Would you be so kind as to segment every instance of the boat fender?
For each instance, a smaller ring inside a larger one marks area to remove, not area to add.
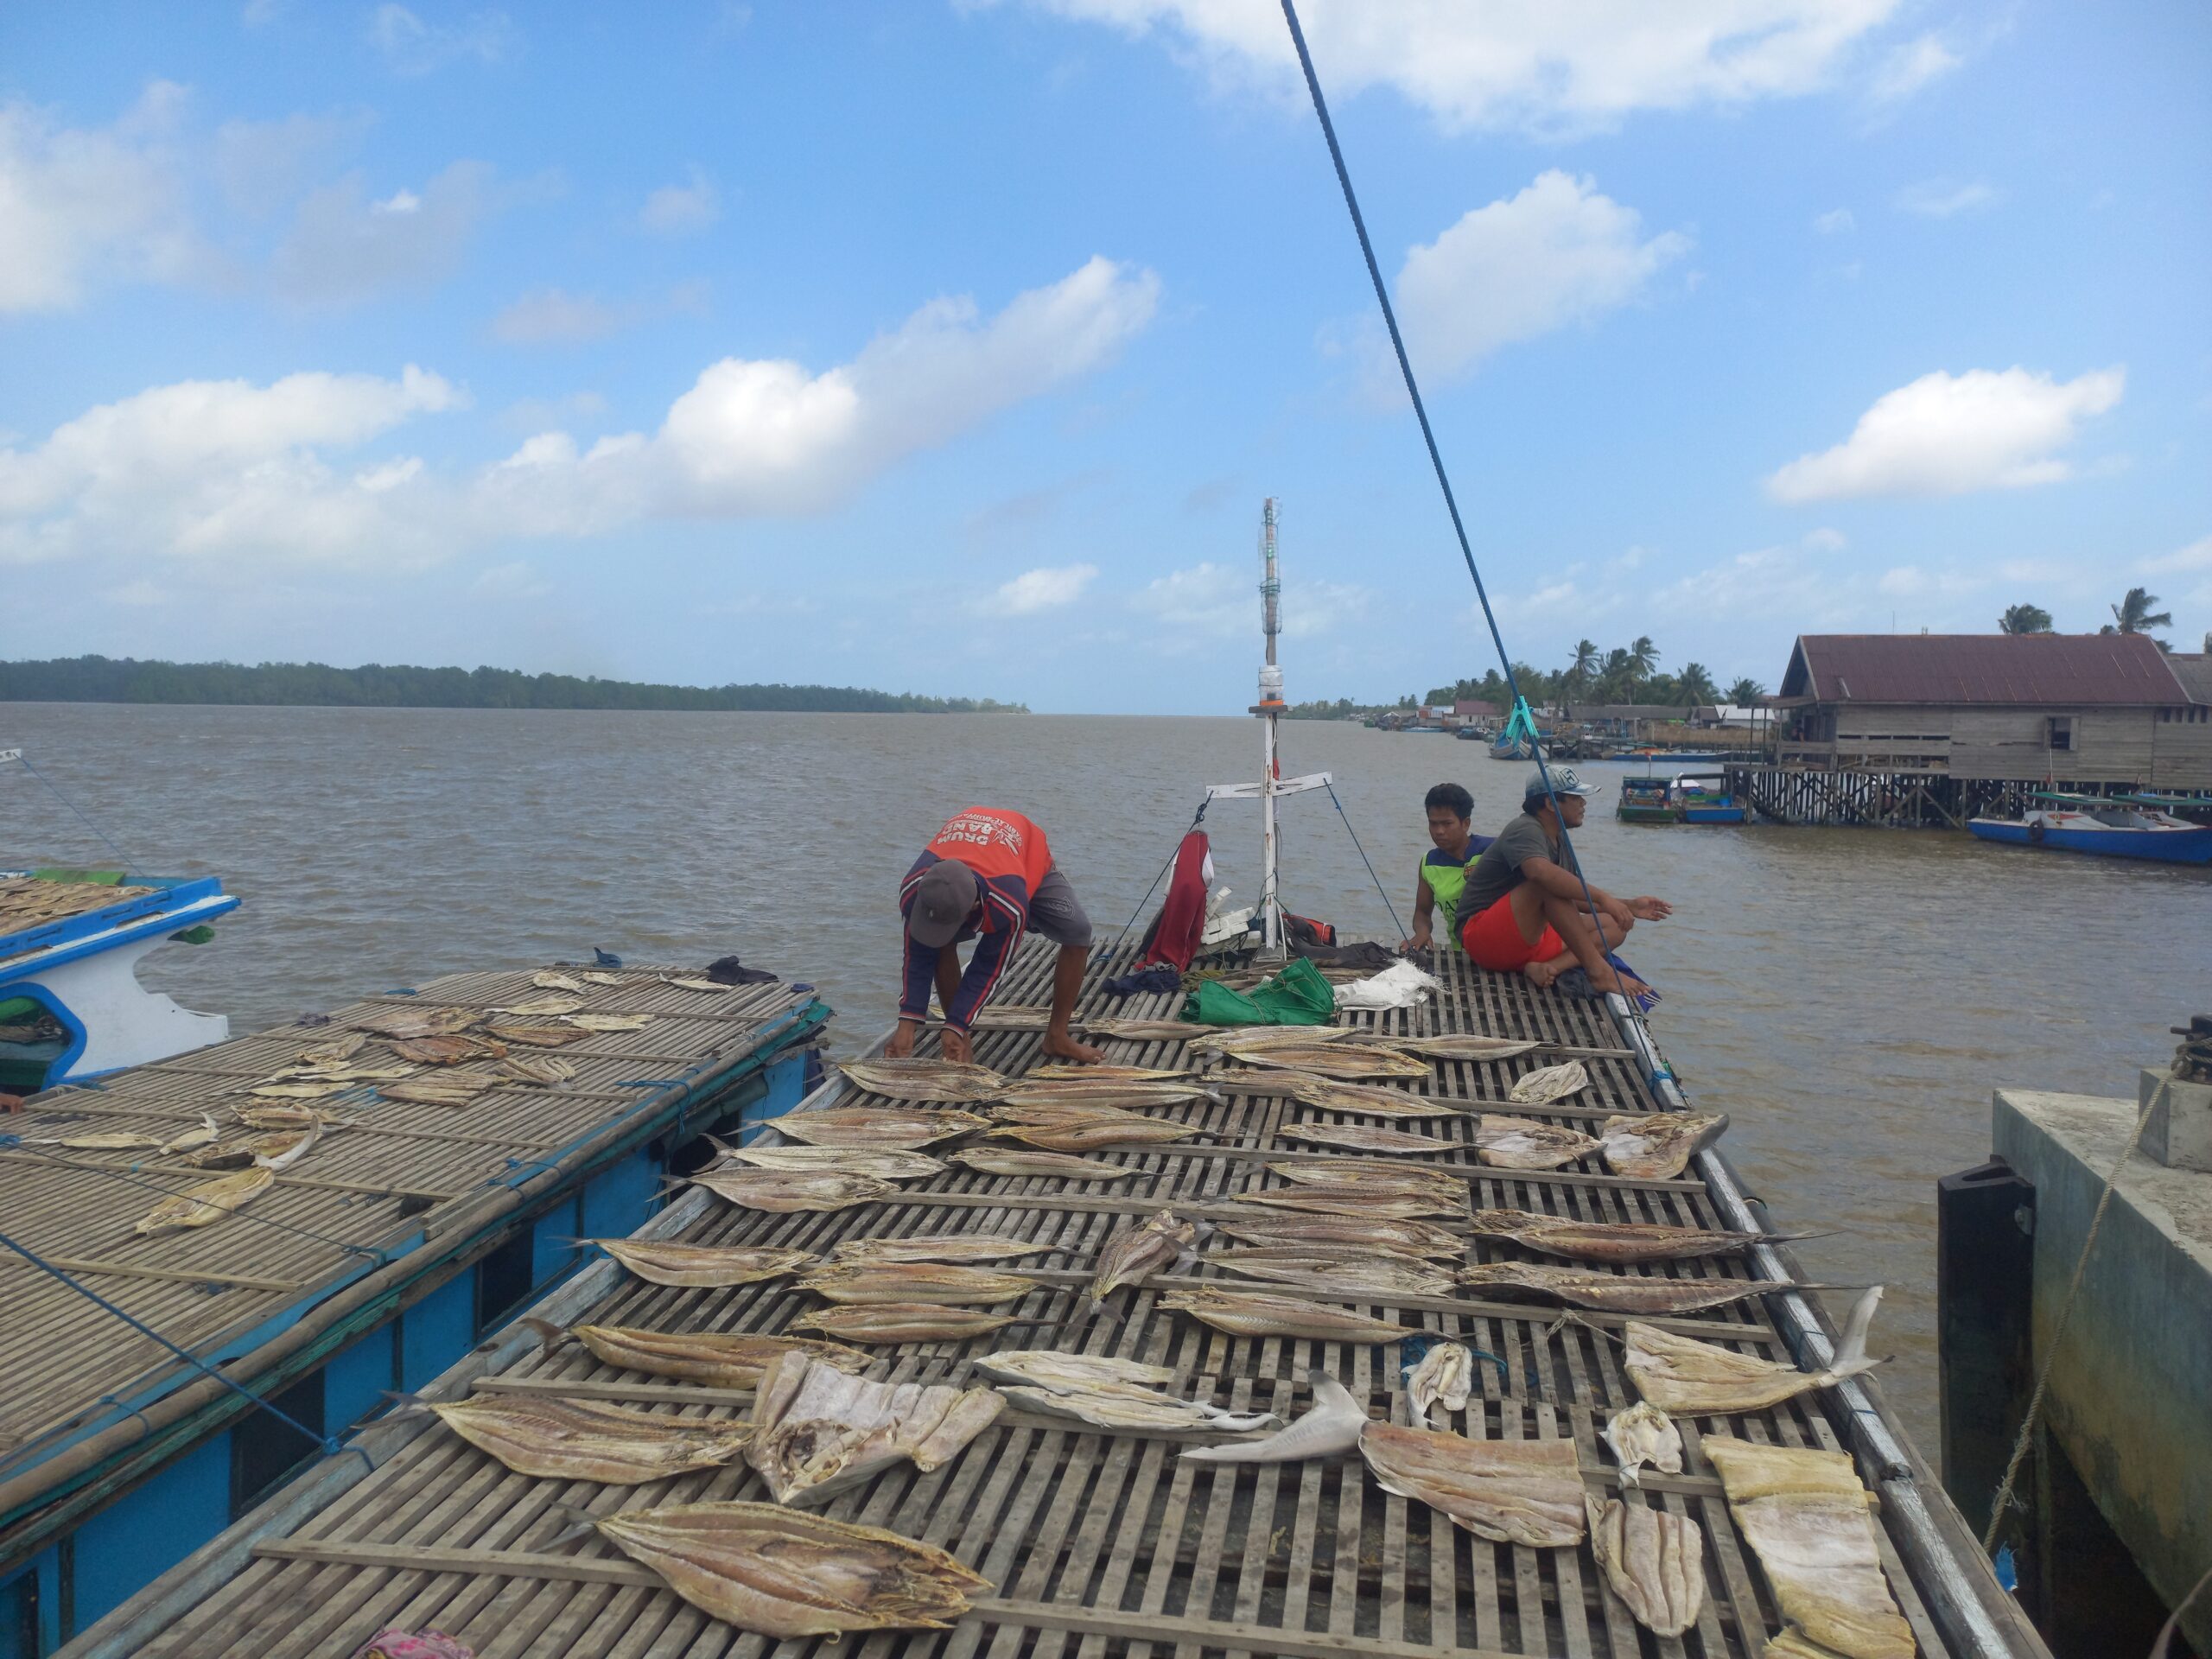
[[[2026,830],[2026,837],[2031,843],[2041,843],[2045,838],[2045,826],[2039,821],[2029,823]]]

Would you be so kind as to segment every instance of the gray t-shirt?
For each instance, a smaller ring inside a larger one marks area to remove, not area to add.
[[[1543,857],[1574,874],[1579,871],[1571,852],[1563,852],[1561,842],[1548,836],[1537,817],[1525,811],[1519,813],[1470,868],[1458,914],[1462,923],[1481,913],[1525,880],[1520,867],[1529,858]]]

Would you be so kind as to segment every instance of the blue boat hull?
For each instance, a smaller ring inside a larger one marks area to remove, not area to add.
[[[1975,836],[1991,842],[2107,856],[2126,857],[2154,861],[2199,865],[2212,864],[2212,827],[2180,830],[2154,831],[2144,830],[2044,828],[2039,839],[2031,838],[2026,823],[1976,818],[1967,826]]]
[[[1740,804],[1729,805],[1686,806],[1683,810],[1684,822],[1691,823],[1741,824],[1746,821],[1746,810]]]

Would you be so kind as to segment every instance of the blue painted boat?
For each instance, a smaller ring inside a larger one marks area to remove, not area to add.
[[[1743,801],[1728,791],[1724,777],[1719,775],[1683,773],[1673,779],[1672,796],[1685,823],[1741,824],[1747,821],[1747,808]]]
[[[2061,851],[2182,864],[2212,865],[2212,825],[2196,824],[2156,808],[2115,800],[2044,792],[2036,798],[2046,804],[2026,810],[2018,821],[1980,817],[1971,819],[1967,826],[1974,836],[1986,841]]]

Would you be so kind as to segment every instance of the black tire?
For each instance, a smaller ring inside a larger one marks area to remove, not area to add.
[[[2026,831],[2027,840],[2032,844],[2040,844],[2045,838],[2045,827],[2041,822],[2029,823]]]

